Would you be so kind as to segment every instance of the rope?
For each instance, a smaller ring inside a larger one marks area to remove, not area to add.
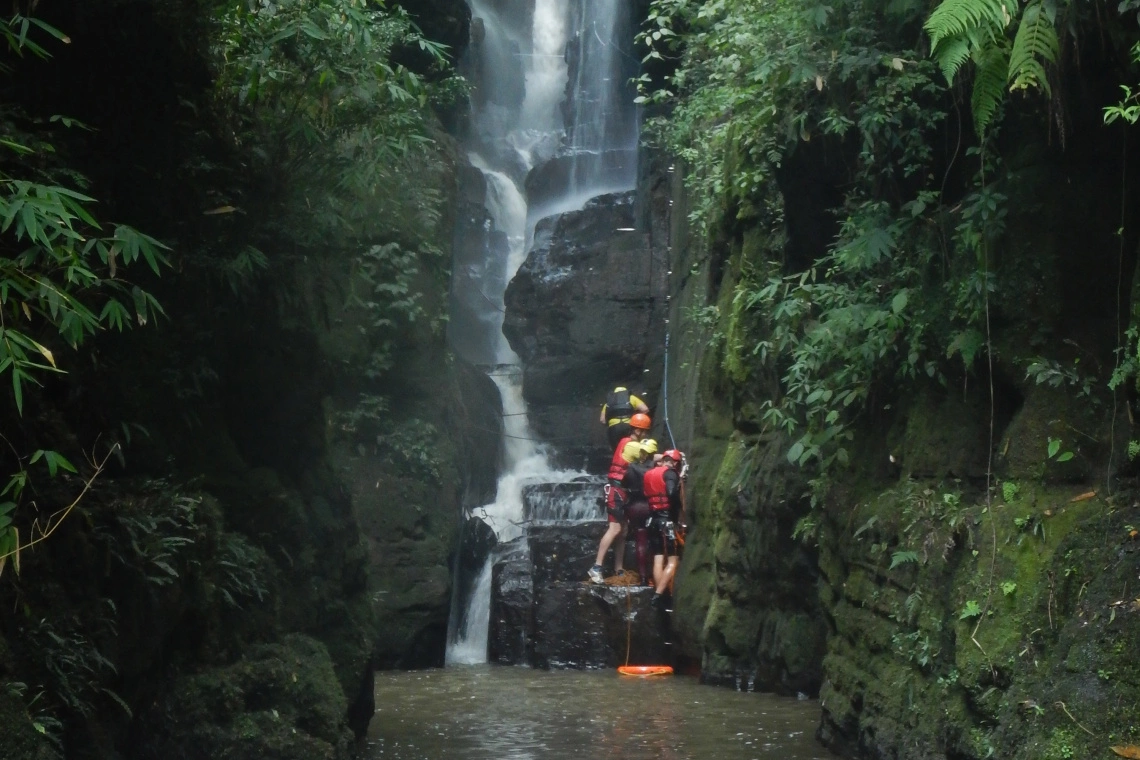
[[[624,666],[628,666],[629,662],[631,643],[632,614],[631,605],[631,594],[630,587],[626,585],[627,609],[627,642]]]
[[[665,337],[664,366],[663,394],[664,416],[666,431],[669,437],[672,450],[677,448],[670,424],[669,419],[668,392],[668,378],[670,335],[668,326],[667,325]]]
[[[669,420],[668,385],[669,370],[670,328],[670,322],[667,316],[665,325],[663,393],[664,418],[666,431],[669,437],[672,450],[677,448]],[[666,217],[666,230],[667,238],[666,242],[667,262],[667,278],[672,276],[672,247],[671,243],[672,235],[672,212],[673,200],[669,199]],[[667,279],[666,305],[668,306],[671,297],[669,292],[670,288]],[[673,172],[672,165],[667,172],[671,176]]]

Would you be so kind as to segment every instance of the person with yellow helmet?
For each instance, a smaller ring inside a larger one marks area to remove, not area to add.
[[[600,421],[607,425],[607,433],[609,445],[615,448],[620,440],[630,435],[632,431],[631,418],[636,413],[649,415],[649,408],[643,400],[632,394],[625,386],[618,386],[608,394],[606,402],[602,405]]]
[[[647,439],[641,443],[644,452],[652,455],[639,462],[630,464],[626,471],[623,484],[628,494],[628,503],[625,509],[627,521],[626,535],[633,534],[636,550],[635,554],[639,572],[639,585],[644,586],[648,585],[650,576],[649,525],[651,510],[644,494],[644,479],[646,474],[655,467],[662,455],[657,453],[657,443],[651,439]]]
[[[603,560],[611,545],[617,540],[614,553],[614,573],[623,573],[626,524],[625,508],[628,502],[628,492],[623,484],[627,469],[631,464],[652,456],[652,452],[647,452],[641,443],[647,434],[652,423],[647,414],[637,413],[630,417],[631,434],[620,440],[615,448],[607,478],[605,493],[608,527],[600,542],[594,565],[588,572],[589,579],[595,583],[604,583]],[[656,451],[656,442],[652,448]]]

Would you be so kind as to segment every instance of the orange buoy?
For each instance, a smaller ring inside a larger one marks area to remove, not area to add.
[[[642,666],[627,666],[618,666],[618,674],[630,676],[648,676],[673,675],[673,667],[664,665]]]

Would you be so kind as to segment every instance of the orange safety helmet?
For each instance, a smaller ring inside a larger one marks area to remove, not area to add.
[[[666,450],[661,457],[670,459],[677,463],[681,463],[683,459],[683,454],[681,451],[674,449]]]
[[[639,413],[632,415],[629,423],[631,427],[644,430],[650,429],[652,424],[650,417],[643,413]]]

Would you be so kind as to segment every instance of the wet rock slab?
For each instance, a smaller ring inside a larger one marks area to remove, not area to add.
[[[533,578],[527,537],[523,536],[501,547],[492,567],[492,594],[489,627],[488,646],[489,661],[501,664],[528,664],[532,660],[534,623],[533,608]]]
[[[606,528],[606,522],[597,521],[586,523],[559,523],[531,525],[528,531],[531,560],[533,564],[535,588],[553,583],[585,580],[596,555],[598,544]]]
[[[626,662],[627,646],[630,664],[670,663],[671,652],[667,640],[668,616],[651,607],[653,588],[597,585],[585,581],[607,523],[602,520],[584,523],[529,523],[523,536],[499,548],[493,568],[489,654],[491,662],[546,668],[593,669],[615,667]],[[633,567],[631,542],[627,549],[626,567]]]
[[[535,640],[533,665],[537,667],[588,669],[614,668],[625,663],[628,642],[630,664],[658,664],[671,662],[670,646],[666,643],[667,615],[659,612],[652,606],[653,589],[646,587],[623,587],[574,582],[555,582],[535,590]]]
[[[604,467],[608,452],[604,426],[597,421],[598,407],[615,383],[645,385],[650,391],[659,386],[654,374],[661,365],[666,311],[665,284],[668,268],[662,246],[654,247],[654,240],[666,241],[668,231],[637,212],[634,193],[617,193],[594,197],[581,209],[546,217],[536,224],[533,247],[506,289],[503,333],[525,366],[524,395],[528,403],[532,430],[541,438],[558,441],[558,462],[564,466],[581,466],[584,461],[596,471]]]

